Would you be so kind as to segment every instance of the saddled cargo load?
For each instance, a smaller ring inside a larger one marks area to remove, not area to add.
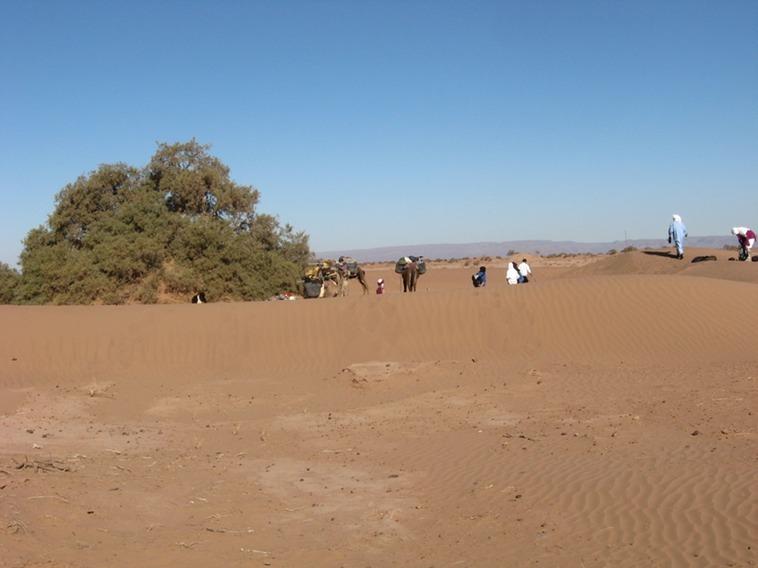
[[[341,257],[339,262],[346,267],[348,274],[348,278],[357,278],[359,271],[359,265],[358,261],[351,257]]]
[[[304,280],[317,280],[321,281],[332,276],[336,270],[336,266],[334,262],[330,260],[324,260],[315,264],[309,265],[304,272]]]
[[[406,265],[412,262],[416,263],[418,274],[423,274],[426,272],[426,268],[425,261],[423,256],[406,256],[400,258],[396,263],[394,272],[401,275]]]
[[[320,269],[321,269],[320,265],[312,265],[305,268],[304,276],[305,280],[317,280],[321,278]]]
[[[316,280],[305,280],[303,284],[303,297],[308,299],[315,298],[320,298],[323,287],[323,282]]]

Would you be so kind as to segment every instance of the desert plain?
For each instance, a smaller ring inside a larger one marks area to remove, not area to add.
[[[758,263],[728,262],[729,252],[688,250],[683,262],[651,250],[606,256],[532,260],[535,277],[528,285],[506,286],[503,263],[490,263],[488,287],[471,287],[472,265],[432,263],[416,294],[403,294],[390,266],[368,266],[370,294],[363,297],[354,282],[347,298],[277,302],[157,305],[0,307],[0,567],[389,566],[450,567],[756,566],[758,553]],[[689,263],[698,254],[716,254],[717,262]],[[373,294],[378,276],[388,281],[384,296]]]

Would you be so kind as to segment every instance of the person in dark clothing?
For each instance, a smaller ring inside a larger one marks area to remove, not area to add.
[[[485,266],[481,266],[476,274],[472,275],[472,282],[474,287],[485,287],[487,281],[486,268]]]

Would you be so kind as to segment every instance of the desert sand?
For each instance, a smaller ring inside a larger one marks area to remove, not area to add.
[[[353,282],[350,297],[306,301],[154,306],[0,307],[0,566],[24,567],[183,566],[501,567],[506,566],[756,566],[758,557],[758,263],[727,262],[733,252],[688,250],[684,262],[653,253],[634,252],[588,259],[532,259],[535,281],[525,286],[506,287],[503,264],[490,263],[488,288],[471,288],[472,265],[432,265],[415,294],[403,294],[390,266],[369,266],[370,296],[363,297]],[[717,254],[718,262],[689,264],[696,254]],[[377,277],[388,280],[384,297],[372,294]]]

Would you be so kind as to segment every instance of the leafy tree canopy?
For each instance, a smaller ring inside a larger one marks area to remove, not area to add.
[[[20,274],[5,263],[0,262],[0,304],[5,304],[10,303],[14,300],[19,281],[20,281]]]
[[[46,225],[34,229],[25,237],[20,274],[0,264],[0,303],[109,303],[173,301],[202,290],[210,300],[258,300],[284,290],[294,289],[310,254],[307,235],[279,222],[276,217],[256,212],[260,193],[251,186],[237,184],[230,177],[229,168],[209,153],[209,146],[193,141],[161,145],[143,170],[121,163],[104,165],[64,187],[56,196],[55,207]]]

